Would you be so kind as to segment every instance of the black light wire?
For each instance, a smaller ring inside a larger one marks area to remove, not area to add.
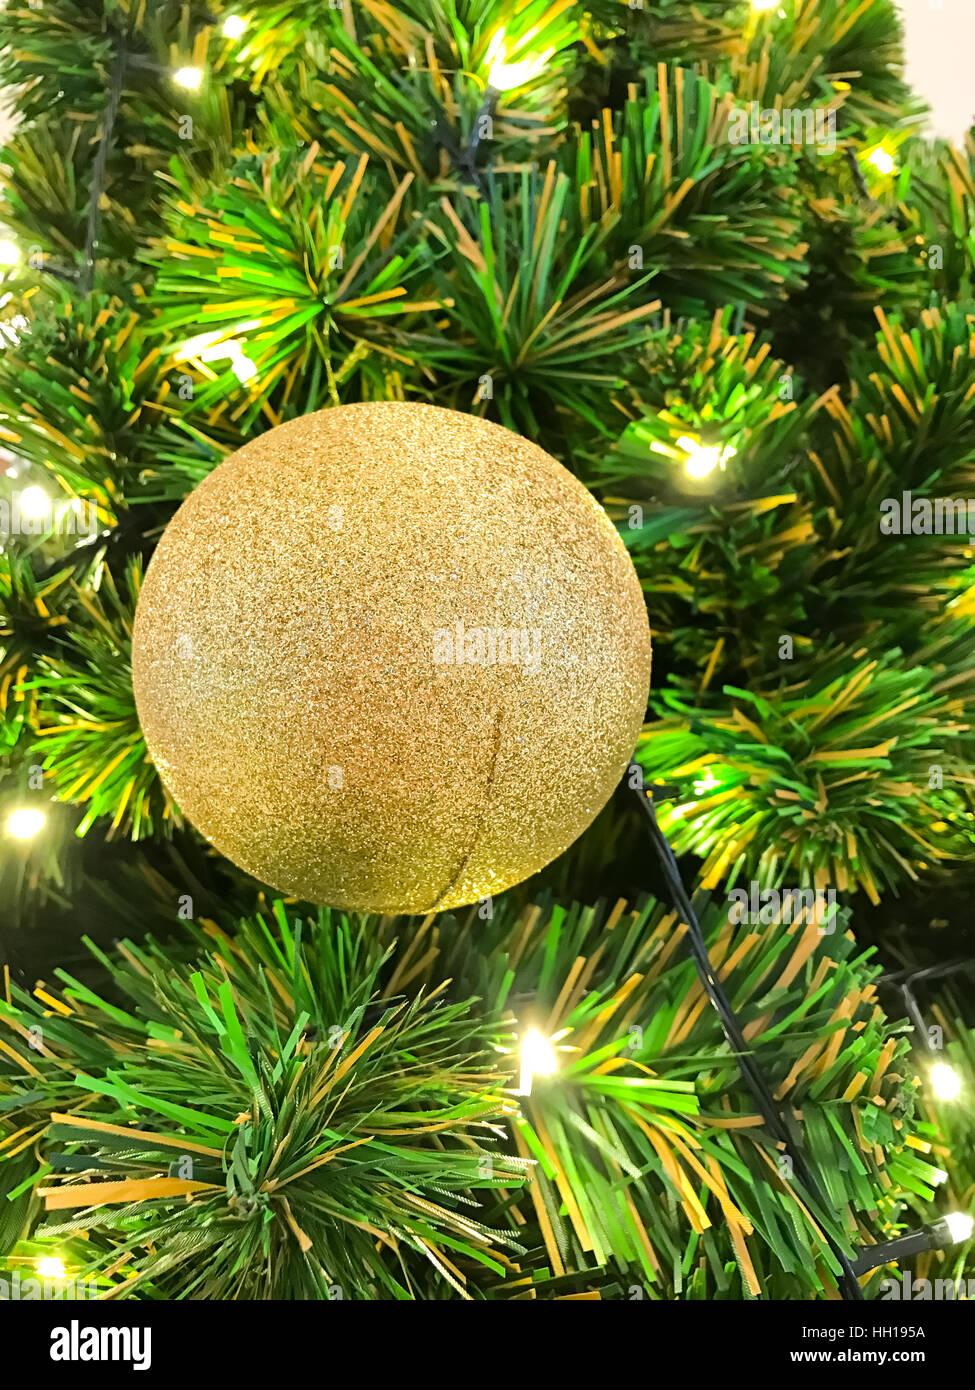
[[[970,970],[975,969],[975,958],[960,957],[946,963],[914,969],[910,968],[899,971],[885,973],[878,978],[878,983],[883,984],[899,985],[903,981],[911,984],[916,981],[944,977]]]
[[[101,202],[105,184],[108,158],[114,143],[115,126],[123,89],[127,59],[126,48],[120,40],[113,57],[110,75],[109,92],[101,125],[99,145],[93,167],[82,283],[83,291],[89,295],[93,288],[95,261],[101,224]]]
[[[975,968],[975,961],[971,958],[958,958],[944,964],[885,973],[878,978],[877,983],[899,991],[916,1033],[918,1049],[931,1055],[937,1054],[929,1040],[925,1021],[912,988],[917,981],[945,978]]]
[[[684,887],[676,860],[670,845],[659,826],[651,798],[642,786],[642,770],[631,765],[634,776],[632,788],[640,803],[647,821],[648,837],[659,860],[672,904],[687,927],[689,948],[700,978],[744,1078],[761,1112],[767,1128],[791,1160],[793,1172],[814,1206],[828,1209],[830,1204],[808,1164],[800,1144],[792,1137],[761,1071],[743,1036],[736,1013],[713,970],[703,932],[690,899]],[[844,1298],[849,1301],[864,1301],[864,1295],[852,1263],[822,1223],[825,1239],[841,1267]]]

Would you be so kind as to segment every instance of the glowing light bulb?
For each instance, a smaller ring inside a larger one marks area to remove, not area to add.
[[[30,326],[26,316],[16,314],[0,323],[0,339],[3,345],[17,346],[21,340],[21,336]],[[12,471],[8,469],[8,476],[16,476]]]
[[[63,1261],[58,1257],[44,1257],[38,1262],[37,1271],[42,1278],[59,1279],[64,1279],[66,1272]]]
[[[972,1216],[966,1213],[954,1212],[946,1215],[944,1219],[953,1242],[960,1243],[969,1239],[972,1234],[974,1222]]]
[[[19,264],[20,256],[19,248],[16,243],[10,240],[0,240],[0,266],[9,267]]]
[[[931,1083],[937,1098],[944,1100],[952,1100],[958,1097],[962,1089],[962,1083],[961,1078],[952,1066],[946,1063],[940,1062],[932,1066],[930,1072]]]
[[[258,374],[258,366],[245,354],[243,342],[238,339],[222,339],[218,330],[215,334],[204,334],[183,344],[179,354],[184,359],[195,357],[206,363],[230,360],[230,369],[242,384],[254,379]]]
[[[231,369],[240,383],[245,384],[254,379],[258,374],[258,369],[255,363],[241,350],[234,354],[231,360]]]
[[[890,153],[881,147],[877,147],[868,156],[868,162],[882,174],[888,175],[894,171],[895,167],[895,162]]]
[[[184,361],[198,357],[202,358],[203,351],[217,347],[223,336],[221,329],[198,335],[185,341],[173,354],[176,361]]]
[[[523,1037],[521,1047],[520,1093],[526,1095],[531,1094],[533,1076],[553,1074],[557,1069],[557,1058],[550,1041],[537,1030],[531,1029]]]
[[[41,518],[47,514],[50,504],[48,496],[40,486],[32,485],[24,490],[20,496],[20,507],[21,515],[33,519]]]
[[[7,832],[16,838],[24,840],[34,837],[43,827],[46,822],[46,815],[37,808],[23,807],[12,812],[7,821]]]
[[[540,59],[528,59],[512,63],[497,62],[491,66],[488,80],[490,86],[501,92],[506,92],[525,85],[542,71],[545,62]]]
[[[174,73],[174,81],[188,90],[197,90],[202,82],[202,71],[195,67],[187,66],[179,69]]]
[[[505,30],[501,29],[494,37],[487,51],[486,58],[488,65],[488,86],[498,92],[506,92],[527,84],[542,72],[547,61],[554,54],[554,49],[550,48],[541,53],[516,61],[508,62],[504,40]]]
[[[683,435],[676,440],[677,445],[687,453],[688,457],[685,462],[685,469],[689,476],[696,479],[706,477],[717,468],[723,468],[728,459],[737,453],[733,448],[721,448],[717,446],[705,446],[689,436]]]
[[[226,37],[233,39],[239,38],[246,30],[246,22],[241,16],[235,15],[230,15],[225,20],[223,26],[223,32]]]

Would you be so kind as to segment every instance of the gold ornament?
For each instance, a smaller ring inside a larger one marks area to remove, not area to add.
[[[579,481],[540,448],[495,423],[424,404],[381,402],[334,407],[276,427],[222,462],[184,502],[163,534],[145,577],[133,631],[133,678],[138,711],[151,757],[178,805],[214,846],[241,867],[282,891],[347,909],[420,913],[470,904],[518,883],[558,856],[595,819],[623,773],[641,727],[650,677],[650,633],[641,589],[624,546],[602,509]]]

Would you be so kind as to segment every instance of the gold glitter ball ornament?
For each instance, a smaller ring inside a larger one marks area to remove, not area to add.
[[[595,818],[624,772],[642,724],[650,676],[650,633],[641,588],[624,546],[603,510],[578,480],[536,445],[491,422],[425,404],[382,402],[339,406],[275,427],[223,461],[181,505],[159,542],[143,583],[133,634],[133,680],[138,711],[151,757],[180,809],[220,852],[277,890],[344,909],[420,913],[471,904],[520,882],[559,855]]]

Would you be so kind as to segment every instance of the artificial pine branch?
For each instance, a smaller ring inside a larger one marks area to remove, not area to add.
[[[821,1296],[835,1285],[835,1265],[822,1237],[823,1220],[846,1247],[863,1229],[879,1236],[898,1217],[906,1192],[929,1192],[930,1171],[911,1151],[912,1087],[895,1061],[907,1048],[877,1010],[870,966],[839,919],[731,927],[717,905],[700,904],[711,951],[753,1049],[827,1183],[834,1211],[813,1216],[795,1195],[681,946],[683,928],[658,905],[564,908],[544,902],[483,920],[474,909],[441,934],[434,919],[357,919],[323,909],[301,923],[276,904],[271,912],[236,924],[233,936],[204,920],[176,947],[128,942],[101,961],[113,982],[112,1004],[62,970],[60,990],[9,988],[10,1005],[0,1004],[3,1145],[0,1175],[19,1196],[33,1188],[48,1214],[31,1222],[31,1239],[69,1241],[87,1276],[102,1278],[106,1296],[321,1297],[338,1284],[346,1297],[426,1296],[416,1274],[426,1258],[459,1296],[510,1297],[525,1285],[519,1250],[545,1249],[545,1268],[531,1255],[531,1287],[557,1297],[566,1275],[586,1269],[597,1286],[638,1285],[649,1298],[678,1296],[685,1283],[720,1296]],[[517,1036],[533,1025],[553,1039],[562,1061],[555,1076],[535,1077],[529,1097],[517,1092]],[[39,1145],[45,1166],[26,1182],[17,1159],[25,1141]],[[73,1238],[89,1235],[83,1257]]]

